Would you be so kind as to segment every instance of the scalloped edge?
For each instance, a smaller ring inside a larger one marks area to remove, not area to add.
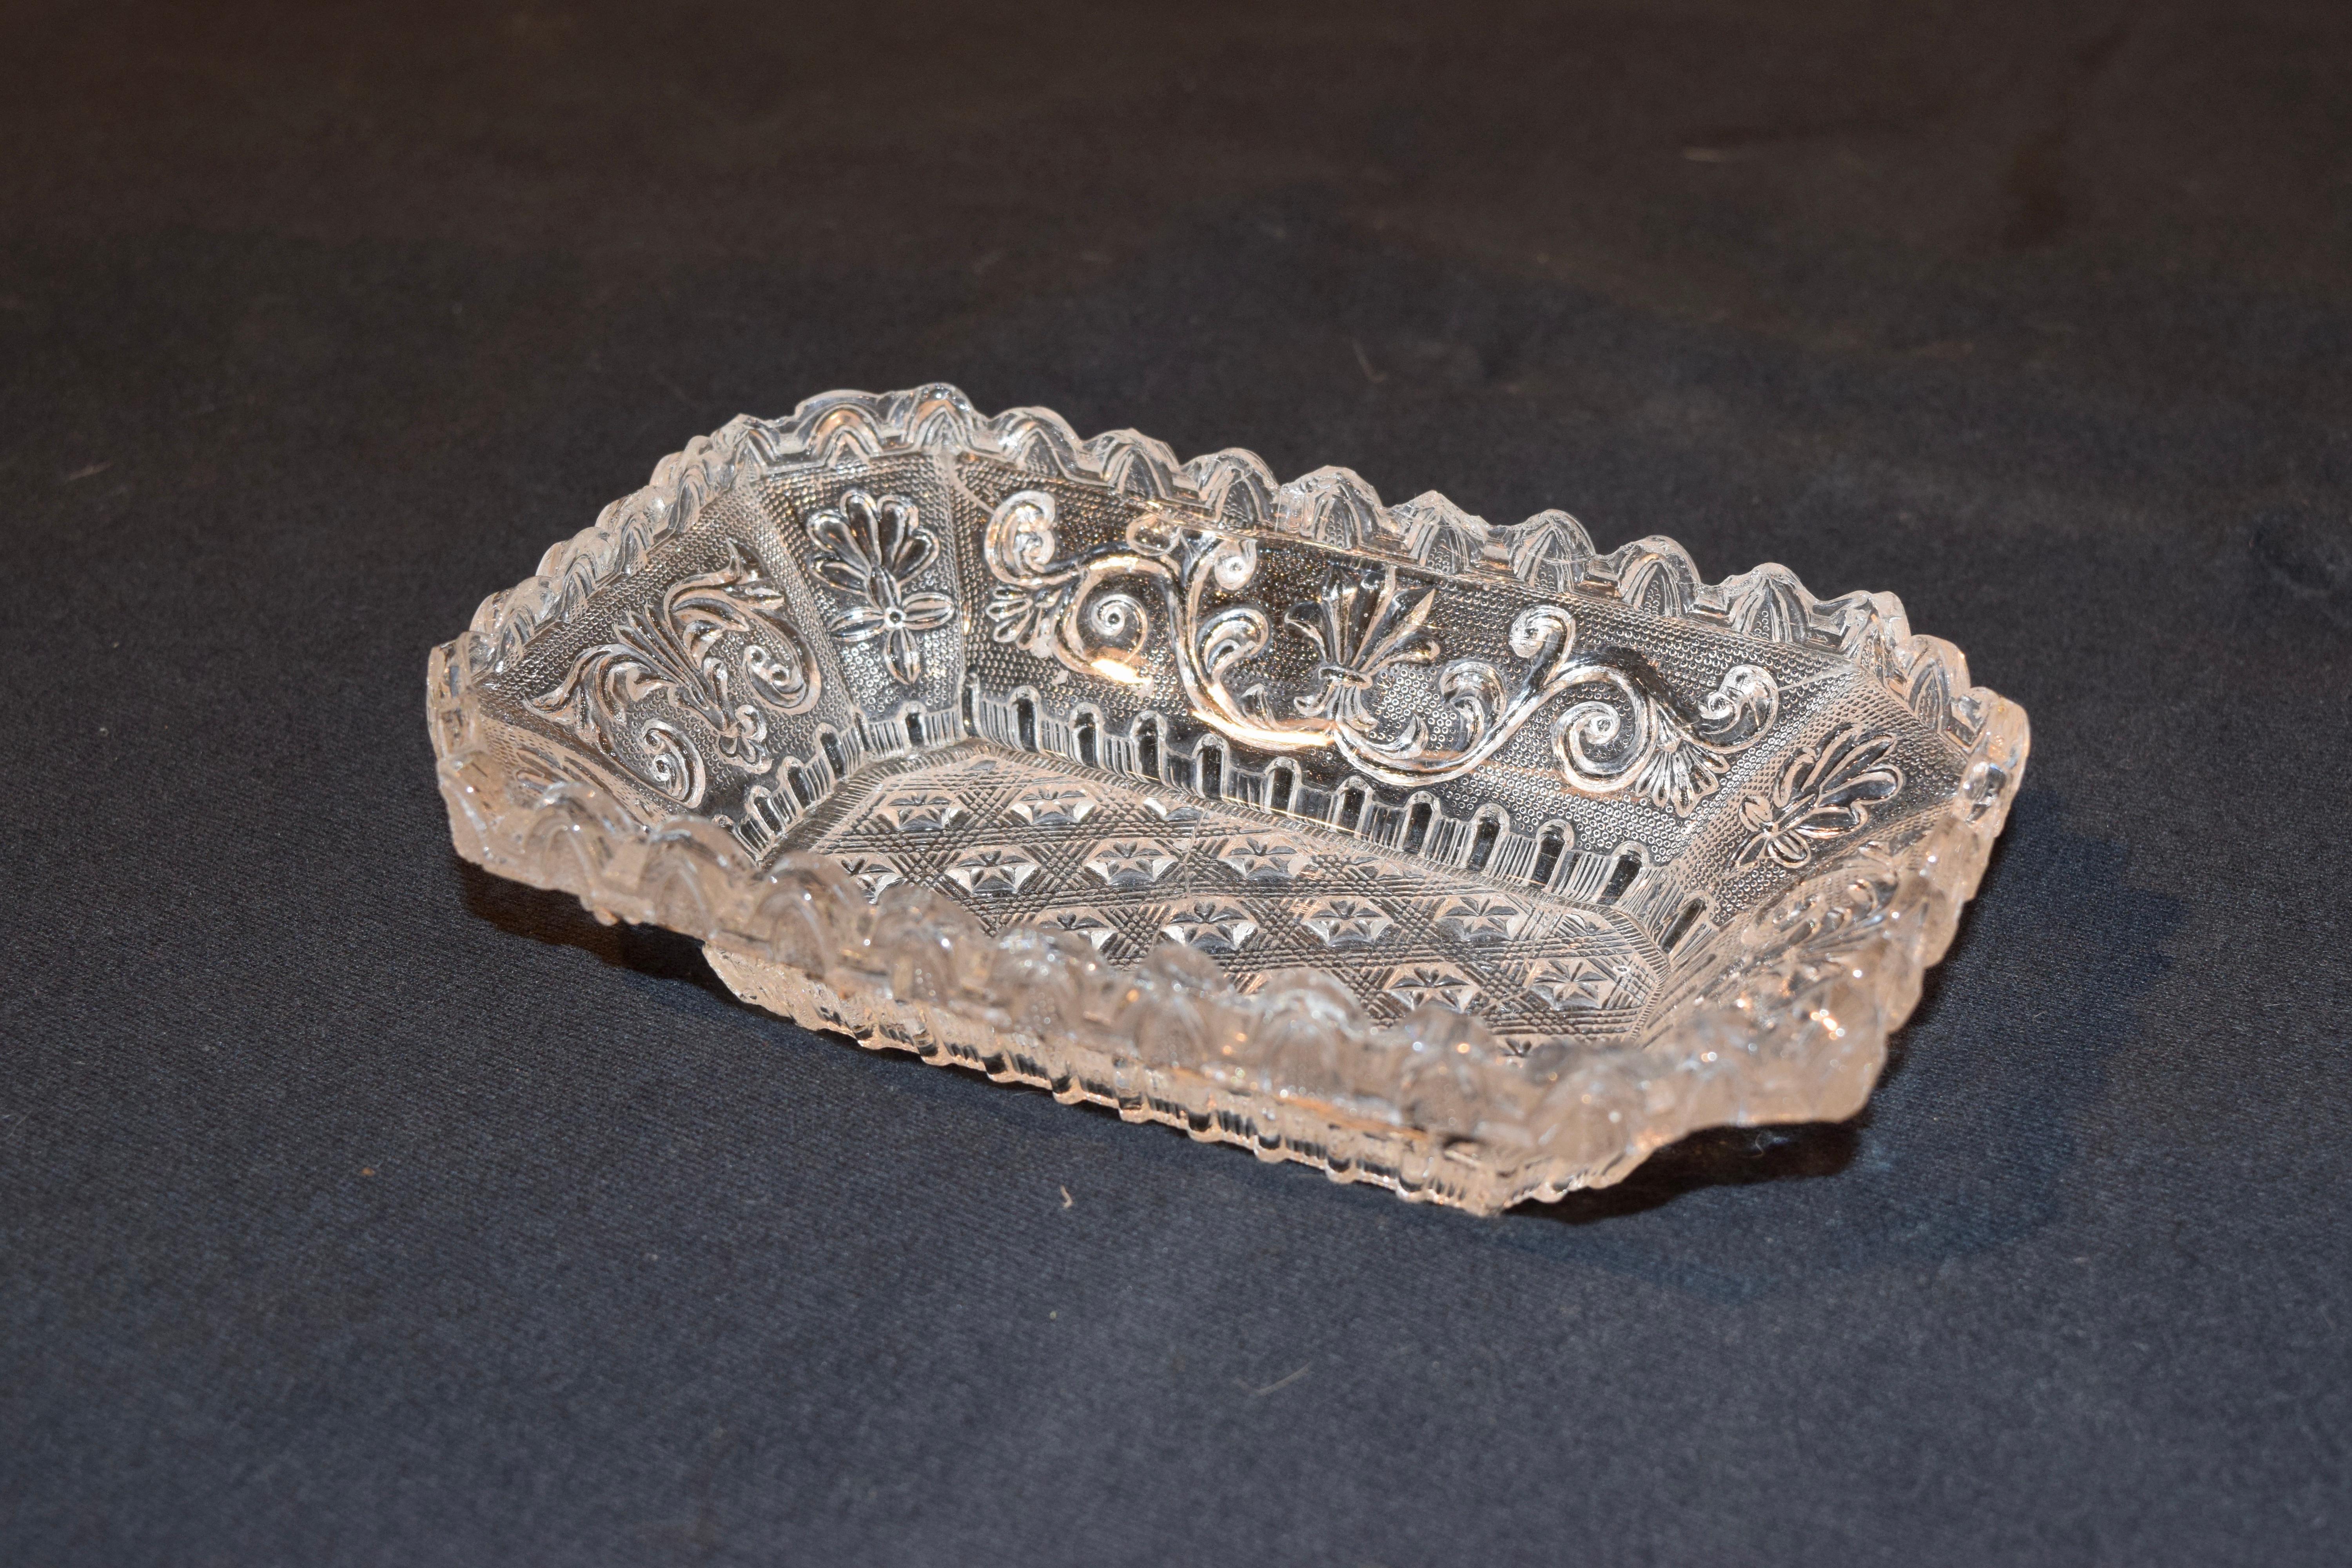
[[[2000,695],[1971,684],[1965,655],[1945,639],[1914,633],[1899,597],[1857,591],[1825,599],[1813,595],[1788,567],[1769,562],[1709,584],[1679,542],[1654,534],[1601,554],[1571,514],[1549,509],[1513,525],[1494,525],[1433,490],[1390,508],[1353,469],[1328,466],[1280,485],[1255,452],[1231,447],[1181,462],[1165,444],[1129,428],[1082,439],[1057,413],[1030,406],[983,416],[957,387],[942,383],[881,395],[839,390],[806,399],[778,421],[741,416],[657,463],[648,485],[605,508],[589,528],[547,550],[531,578],[481,603],[464,638],[467,666],[477,674],[507,668],[541,627],[569,619],[604,583],[641,567],[659,542],[687,530],[706,503],[731,489],[744,467],[759,472],[814,459],[831,463],[942,445],[992,452],[1039,475],[1091,479],[1142,499],[1197,504],[1229,529],[1275,534],[1380,556],[1463,579],[1509,577],[1543,591],[1601,594],[1658,616],[1725,628],[1757,640],[1823,648],[1865,670],[1924,721],[1944,731],[1965,751],[1978,741]]]

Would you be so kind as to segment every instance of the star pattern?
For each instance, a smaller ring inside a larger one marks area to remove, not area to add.
[[[884,757],[841,800],[798,828],[794,847],[827,854],[873,899],[899,883],[936,889],[960,902],[992,932],[1025,925],[1075,937],[1115,966],[1133,966],[1160,942],[1180,942],[1206,955],[1243,992],[1286,969],[1304,967],[1332,975],[1377,1015],[1391,1018],[1430,1003],[1478,1016],[1507,1042],[1621,1038],[1636,1027],[1654,984],[1654,953],[1633,914],[1399,854],[1367,839],[1291,819],[1266,821],[1245,801],[1195,800],[1166,785],[1129,783],[1040,756],[970,744],[940,752]]]
[[[1039,916],[1031,923],[1042,929],[1071,934],[1086,941],[1099,952],[1117,933],[1117,927],[1101,911],[1087,907],[1055,909]]]
[[[1615,977],[1588,957],[1573,956],[1543,961],[1531,968],[1525,982],[1526,988],[1550,1007],[1559,1011],[1597,1010],[1611,1005],[1619,989]]]
[[[1161,925],[1161,932],[1168,938],[1207,952],[1236,952],[1258,931],[1257,923],[1244,908],[1236,904],[1216,900],[1202,900],[1171,910]]]
[[[1147,886],[1160,880],[1177,862],[1177,858],[1166,846],[1148,839],[1110,839],[1098,844],[1084,863],[1085,868],[1112,887]]]
[[[1286,882],[1305,873],[1313,864],[1312,858],[1300,846],[1286,838],[1268,835],[1245,835],[1225,839],[1216,847],[1215,858],[1239,876],[1254,881]]]
[[[1036,784],[1019,791],[1005,810],[1026,825],[1049,826],[1081,823],[1098,805],[1095,796],[1083,787],[1074,784]]]
[[[1014,893],[1041,868],[1034,859],[1018,849],[1004,847],[984,847],[966,851],[947,868],[946,874],[969,892],[984,895],[998,895]]]
[[[1383,992],[1406,1010],[1433,1003],[1456,1011],[1466,1011],[1479,994],[1479,986],[1457,966],[1450,963],[1405,965],[1391,972]]]
[[[934,791],[916,790],[888,794],[871,812],[875,822],[896,831],[942,831],[963,813],[963,807],[953,796]]]
[[[1438,919],[1441,925],[1466,942],[1507,941],[1517,937],[1528,916],[1528,910],[1517,902],[1495,895],[1471,894],[1450,900]]]
[[[1359,898],[1339,897],[1316,900],[1300,914],[1300,923],[1322,941],[1327,947],[1372,944],[1384,935],[1395,922],[1377,905]]]

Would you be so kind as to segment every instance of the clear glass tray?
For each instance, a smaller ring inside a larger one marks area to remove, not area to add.
[[[1367,1182],[1480,1211],[1619,1180],[1652,1151],[1700,1126],[1843,1118],[1860,1108],[2001,826],[2028,752],[2027,720],[1883,594],[1818,600],[1776,564],[1707,584],[1673,541],[1649,537],[1602,555],[1563,511],[1495,527],[1432,493],[1391,508],[1339,468],[1277,485],[1255,456],[1234,449],[1180,464],[1163,445],[1126,430],[1083,441],[1048,410],[982,416],[951,386],[887,395],[835,393],[693,442],[431,658],[430,721],[457,850],[497,874],[575,894],[604,918],[656,922],[704,940],[712,966],[742,997],[797,1020]]]

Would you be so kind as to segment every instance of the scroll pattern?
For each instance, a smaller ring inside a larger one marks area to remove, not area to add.
[[[1519,612],[1507,632],[1513,668],[1464,657],[1441,663],[1435,686],[1454,721],[1442,740],[1422,716],[1384,721],[1370,695],[1383,674],[1397,666],[1439,664],[1444,647],[1429,627],[1436,587],[1403,578],[1393,563],[1332,567],[1313,603],[1289,606],[1279,624],[1312,647],[1314,689],[1292,695],[1284,713],[1263,681],[1234,688],[1275,639],[1276,617],[1240,595],[1257,577],[1257,542],[1147,513],[1130,524],[1122,542],[1062,554],[1050,493],[1028,489],[1006,498],[992,514],[983,554],[996,584],[983,612],[993,638],[1084,673],[1133,684],[1164,618],[1170,654],[1192,714],[1233,741],[1278,753],[1328,746],[1368,777],[1405,787],[1455,777],[1486,762],[1556,697],[1582,692],[1555,721],[1552,742],[1569,785],[1587,795],[1628,794],[1685,818],[1714,791],[1733,757],[1755,743],[1777,717],[1778,686],[1764,668],[1734,665],[1690,712],[1643,665],[1574,657],[1578,626],[1565,607],[1537,604]]]
[[[774,765],[768,743],[768,716],[793,716],[815,707],[822,677],[783,618],[783,593],[737,544],[730,541],[726,566],[681,580],[666,590],[654,615],[629,612],[615,622],[611,639],[581,650],[553,689],[527,700],[531,710],[562,722],[599,751],[686,808],[698,806],[708,787],[708,762],[682,726],[660,717],[635,723],[634,707],[657,693],[714,731],[720,759],[755,775]],[[719,646],[730,634],[741,641],[731,663]]]

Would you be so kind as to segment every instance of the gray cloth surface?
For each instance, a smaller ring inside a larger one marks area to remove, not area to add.
[[[24,1564],[1489,1563],[2321,1563],[2352,1559],[2347,774],[2352,728],[2352,12],[2339,5],[1451,7],[556,7],[17,5],[0,19],[0,453],[6,730],[0,775],[0,1561]],[[1249,445],[1283,474],[1348,463],[1396,500],[1433,487],[1495,520],[1564,505],[1601,542],[1673,534],[1713,576],[1777,559],[1821,592],[1892,590],[2034,721],[2027,786],[1980,896],[1866,1112],[1851,1124],[1698,1136],[1612,1190],[1481,1222],[808,1033],[732,1002],[689,945],[472,872],[450,850],[422,719],[425,652],[690,436],[825,389],[933,381],[1199,450]]]

